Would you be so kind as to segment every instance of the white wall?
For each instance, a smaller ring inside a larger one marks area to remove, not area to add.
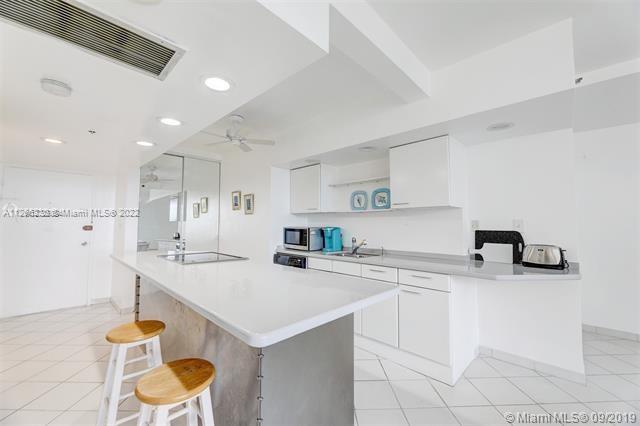
[[[139,191],[140,171],[137,164],[123,164],[116,177],[115,208],[123,208],[138,209]],[[134,285],[135,275],[131,270],[116,262],[112,262],[111,301],[122,311],[133,309],[135,301],[135,289]],[[137,234],[138,222],[137,218],[123,217],[117,217],[115,221],[113,254],[118,255],[128,252],[137,250]]]
[[[93,302],[103,301],[109,298],[111,294],[112,262],[110,256],[113,250],[115,218],[95,218],[93,222],[94,227],[92,232],[91,239],[90,265],[89,272],[89,300]],[[97,209],[113,209],[115,206],[115,185],[116,181],[115,176],[101,176],[92,176],[92,208]]]
[[[468,148],[469,180],[469,220],[478,220],[480,229],[513,229],[513,219],[522,219],[525,227],[521,230],[526,244],[538,243],[558,245],[566,249],[569,259],[575,262],[578,258],[577,247],[577,212],[574,163],[575,151],[573,132],[568,129],[477,145]]]
[[[583,316],[585,324],[636,333],[640,333],[640,250],[639,246],[640,232],[640,124],[628,125],[576,133],[578,216],[580,231],[578,241],[583,279]]]

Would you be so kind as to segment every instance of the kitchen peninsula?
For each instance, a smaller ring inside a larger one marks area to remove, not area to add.
[[[353,423],[353,313],[367,307],[396,296],[399,290],[396,286],[377,281],[345,276],[329,275],[317,271],[260,263],[249,260],[184,265],[158,257],[158,252],[150,251],[114,256],[115,260],[133,270],[140,279],[138,314],[141,319],[159,319],[168,325],[161,338],[163,358],[167,360],[184,357],[203,357],[216,365],[216,379],[211,387],[216,423],[223,424],[303,425],[318,424],[346,425]]]

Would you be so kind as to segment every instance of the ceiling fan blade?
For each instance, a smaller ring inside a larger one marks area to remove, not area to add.
[[[204,144],[204,146],[208,146],[221,144],[231,142],[227,139],[225,139],[223,140],[211,142]]]
[[[245,152],[249,152],[252,151],[252,148],[245,143],[243,142],[239,142],[237,145],[241,150]]]
[[[201,130],[200,133],[206,134],[208,135],[215,136],[221,138],[225,138],[226,140],[227,136],[225,135],[223,135],[211,132],[205,130]]]
[[[272,140],[262,139],[255,139],[251,138],[249,139],[245,139],[244,142],[253,144],[266,145],[272,146],[275,145],[276,142]]]

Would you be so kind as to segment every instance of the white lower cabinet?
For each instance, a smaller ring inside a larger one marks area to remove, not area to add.
[[[399,320],[399,348],[406,351],[432,360],[445,365],[451,365],[450,318],[450,293],[405,285],[401,285],[398,304]]]
[[[362,334],[362,315],[361,311],[357,311],[355,312],[354,313],[354,332],[358,334]]]
[[[398,347],[398,296],[392,298],[366,308],[362,310],[362,335],[369,338],[374,339],[392,346]]]
[[[332,271],[332,262],[331,260],[321,259],[310,257],[307,260],[307,268],[310,269],[320,270],[330,272]]]

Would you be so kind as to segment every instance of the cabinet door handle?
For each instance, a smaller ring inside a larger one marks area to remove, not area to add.
[[[317,208],[306,208],[306,210],[311,211],[315,211],[319,209]]]
[[[386,273],[386,271],[382,270],[373,269],[369,269],[370,272],[385,273]]]
[[[419,295],[423,294],[417,291],[408,290],[404,289],[401,289],[402,292],[418,295]]]
[[[428,279],[428,280],[432,279],[432,277],[416,275],[411,275],[411,277],[416,278],[424,279]]]
[[[397,206],[402,205],[408,205],[411,203],[407,202],[402,202],[398,203],[395,202],[391,204]]]

